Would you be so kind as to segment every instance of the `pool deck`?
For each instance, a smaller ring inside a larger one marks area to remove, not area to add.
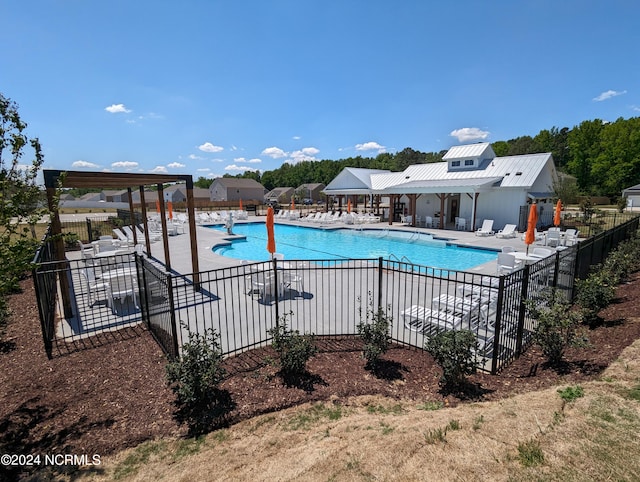
[[[474,232],[453,230],[413,227],[398,223],[389,226],[388,222],[360,224],[350,224],[340,223],[322,224],[305,221],[281,221],[275,223],[325,229],[333,229],[342,228],[351,229],[384,230],[389,229],[403,231],[411,233],[418,232],[432,235],[436,238],[444,239],[449,243],[467,247],[488,249],[500,251],[503,246],[513,246],[516,251],[526,251],[527,247],[520,232],[515,238],[499,238],[495,235],[487,236],[477,236]],[[197,225],[198,258],[200,272],[241,265],[242,260],[218,255],[212,251],[212,247],[231,241],[234,237],[222,231]],[[184,234],[169,237],[169,251],[172,270],[181,274],[187,274],[192,272],[189,236]],[[481,274],[496,274],[496,262],[489,262],[474,268],[469,271]],[[151,244],[151,255],[162,263],[165,259],[163,243],[159,241]],[[237,221],[236,225],[248,222],[264,222],[265,216],[250,216],[247,221]],[[265,262],[270,258],[265,244]],[[542,242],[537,242],[532,246],[542,246]],[[188,224],[184,224],[185,232],[188,233]]]

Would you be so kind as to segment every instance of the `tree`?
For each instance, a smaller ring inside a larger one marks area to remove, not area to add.
[[[40,143],[37,138],[29,139],[25,132],[27,124],[20,119],[17,104],[0,94],[0,258],[2,262],[0,269],[0,325],[3,321],[5,310],[5,296],[19,288],[18,282],[28,269],[38,241],[35,237],[34,225],[47,211],[44,207],[44,196],[36,181],[37,175],[44,161]],[[34,156],[29,162],[24,159],[27,155]]]

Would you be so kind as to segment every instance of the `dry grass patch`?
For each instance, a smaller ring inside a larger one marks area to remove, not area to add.
[[[600,381],[581,384],[582,396],[561,397],[558,388],[569,394],[581,392],[573,387],[562,386],[492,402],[472,403],[448,409],[428,402],[390,400],[380,397],[359,397],[344,404],[316,403],[254,418],[197,440],[177,440],[148,443],[103,460],[103,474],[85,474],[89,480],[166,480],[179,481],[202,480],[296,480],[324,481],[381,480],[507,480],[512,481],[545,480],[571,481],[600,480],[605,476],[613,480],[640,480],[640,342],[635,342],[604,374]]]

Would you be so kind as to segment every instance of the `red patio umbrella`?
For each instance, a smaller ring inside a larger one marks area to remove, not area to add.
[[[527,245],[527,255],[528,253],[529,245],[533,244],[535,240],[535,230],[537,223],[538,218],[537,211],[537,205],[534,203],[531,204],[528,220],[528,224],[527,229],[524,240]]]
[[[243,211],[241,210],[243,210],[243,206],[242,199],[240,199],[239,202],[239,210]]]
[[[293,195],[291,198],[291,211],[295,210],[295,201]]]
[[[554,218],[554,224],[557,228],[561,223],[561,216],[562,204],[560,199],[558,199],[556,206],[556,208]]]
[[[168,216],[171,221],[173,218],[173,213],[172,202],[170,201],[169,200],[167,204],[168,210]]]
[[[352,206],[351,201],[351,199],[348,199],[347,208],[347,212],[350,213],[351,213]]]
[[[156,211],[159,215],[160,213],[160,201],[158,200],[155,201],[156,207]]]
[[[266,224],[268,240],[267,241],[267,250],[271,255],[273,259],[273,255],[276,251],[275,237],[274,230],[274,210],[270,205],[267,211]]]

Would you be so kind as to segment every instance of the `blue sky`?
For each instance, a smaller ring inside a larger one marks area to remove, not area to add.
[[[635,0],[484,0],[435,1],[323,0],[152,1],[138,0],[4,0],[1,5],[3,53],[0,65],[0,93],[16,102],[30,136],[40,138],[45,152],[45,168],[101,171],[164,172],[210,177],[252,170],[272,170],[287,162],[368,156],[410,148],[425,152],[438,151],[460,143],[506,140],[553,127],[571,127],[589,119],[612,120],[640,116],[640,69],[638,65],[640,3]]]

